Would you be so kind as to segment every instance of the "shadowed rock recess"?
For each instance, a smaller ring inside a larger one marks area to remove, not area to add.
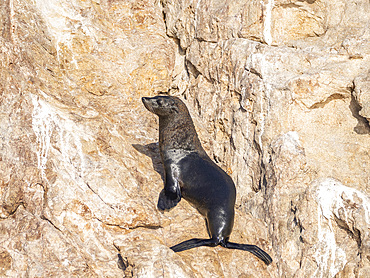
[[[369,277],[370,268],[370,2],[366,0],[257,0],[240,1],[222,0],[3,0],[0,6],[0,277],[317,277]],[[158,121],[142,104],[141,96],[153,96],[160,92],[179,96],[188,106],[203,146],[211,158],[233,178],[237,189],[235,225],[230,240],[241,243],[256,244],[271,255],[273,262],[269,267],[248,252],[218,248],[201,247],[175,254],[168,247],[191,238],[208,237],[204,221],[198,212],[183,200],[171,212],[160,213],[155,206],[163,184],[163,170],[158,150]]]

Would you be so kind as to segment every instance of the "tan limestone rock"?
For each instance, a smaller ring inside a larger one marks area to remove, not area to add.
[[[142,0],[138,1],[94,0],[4,0],[0,7],[0,276],[11,277],[271,277],[368,277],[370,269],[369,238],[370,128],[369,124],[370,12],[369,1],[289,0],[239,1],[219,0]],[[267,267],[250,253],[218,247],[213,248],[201,247],[176,254],[167,248],[186,239],[208,236],[204,220],[185,200],[170,212],[160,213],[156,208],[158,195],[163,185],[163,169],[158,151],[158,120],[143,107],[140,98],[167,91],[182,98],[188,106],[203,145],[210,157],[232,176],[237,188],[236,215],[231,241],[256,244],[268,252],[275,261]]]

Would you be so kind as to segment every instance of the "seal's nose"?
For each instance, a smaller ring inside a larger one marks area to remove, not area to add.
[[[142,97],[142,101],[145,107],[147,107],[147,106],[149,103],[149,98],[147,97]]]
[[[142,101],[144,105],[148,110],[152,112],[151,108],[150,99],[152,98],[146,97],[142,97]]]

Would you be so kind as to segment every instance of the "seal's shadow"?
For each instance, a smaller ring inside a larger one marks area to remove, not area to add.
[[[146,155],[151,158],[154,170],[159,173],[163,181],[164,181],[164,168],[161,159],[158,142],[156,143],[152,143],[145,145],[136,144],[132,144],[133,147],[139,152]]]

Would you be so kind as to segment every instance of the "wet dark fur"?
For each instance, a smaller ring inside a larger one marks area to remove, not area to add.
[[[170,248],[176,252],[178,252],[200,246],[215,246],[220,245],[227,248],[249,251],[269,265],[272,261],[271,257],[257,246],[253,245],[233,243],[228,240],[232,231],[234,220],[234,209],[236,193],[235,186],[230,176],[210,159],[202,147],[196,132],[193,122],[186,106],[179,98],[170,96],[157,96],[152,98],[142,98],[145,107],[151,112],[159,116],[159,145],[161,156],[165,171],[165,185],[159,196],[158,205],[159,210],[168,210],[176,206],[179,201],[183,198],[196,207],[201,214],[206,218],[207,228],[211,239],[189,239]]]

